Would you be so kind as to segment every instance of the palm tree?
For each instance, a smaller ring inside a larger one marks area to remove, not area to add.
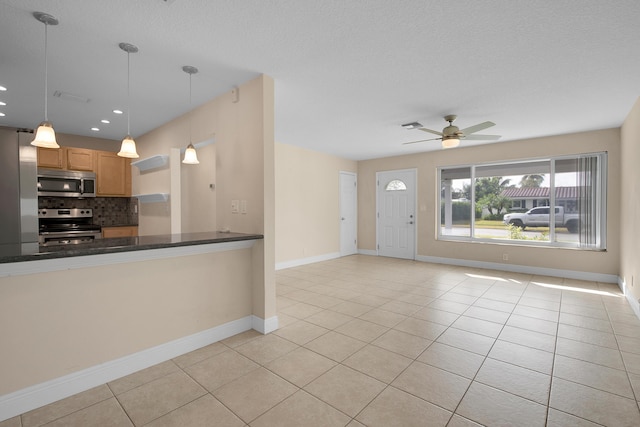
[[[545,180],[545,176],[541,174],[533,174],[529,175],[525,175],[521,178],[520,182],[520,186],[522,187],[535,188],[539,188],[544,181]]]

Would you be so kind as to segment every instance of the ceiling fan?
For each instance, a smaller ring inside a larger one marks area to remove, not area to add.
[[[458,117],[455,115],[448,115],[443,118],[450,123],[441,132],[425,128],[418,122],[408,123],[401,126],[407,129],[418,129],[431,134],[439,135],[440,137],[403,143],[403,145],[411,144],[434,140],[442,140],[442,148],[452,148],[459,145],[460,139],[477,140],[495,140],[500,138],[500,135],[472,135],[476,132],[486,129],[495,125],[495,123],[488,121],[460,130],[457,126],[453,125],[453,121]]]

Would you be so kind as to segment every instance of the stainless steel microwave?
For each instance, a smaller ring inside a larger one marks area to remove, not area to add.
[[[38,196],[61,197],[69,197],[80,198],[95,197],[96,183],[96,174],[92,172],[56,170],[38,168],[37,181],[37,190]]]

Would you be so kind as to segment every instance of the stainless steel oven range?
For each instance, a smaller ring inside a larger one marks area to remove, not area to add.
[[[69,209],[38,209],[39,229],[39,243],[43,246],[78,244],[91,242],[102,237],[100,226],[92,224],[93,211],[89,208],[79,209],[75,208]]]

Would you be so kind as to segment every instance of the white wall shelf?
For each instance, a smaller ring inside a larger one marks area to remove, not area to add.
[[[155,155],[150,157],[133,162],[131,162],[131,166],[135,166],[141,171],[145,171],[147,170],[159,168],[166,165],[168,163],[169,155]]]
[[[150,203],[163,202],[167,202],[169,198],[169,193],[150,193],[148,194],[140,194],[131,196],[138,199],[140,203]]]

